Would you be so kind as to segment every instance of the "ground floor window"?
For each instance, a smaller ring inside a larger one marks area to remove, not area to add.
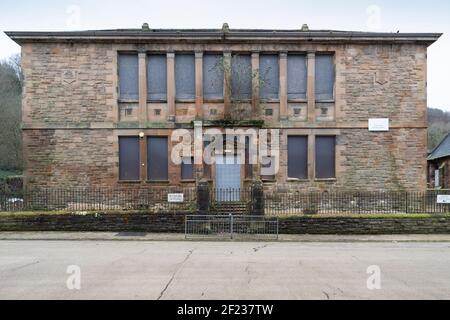
[[[168,138],[166,137],[152,136],[147,138],[147,165],[148,181],[168,181]]]
[[[316,159],[315,163],[316,173],[316,179],[331,179],[336,177],[336,159],[335,155],[336,151],[336,136],[316,136]]]
[[[194,158],[192,157],[190,158],[185,158],[182,160],[181,171],[181,176],[182,180],[193,180],[194,178]]]
[[[308,136],[288,136],[288,178],[304,179],[308,179]]]
[[[122,181],[140,181],[140,146],[139,137],[119,137],[119,179]]]

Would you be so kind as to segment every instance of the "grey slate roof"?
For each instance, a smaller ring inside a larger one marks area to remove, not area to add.
[[[432,161],[440,158],[449,157],[450,155],[450,132],[432,152],[428,158],[428,161]]]
[[[302,31],[301,29],[285,30],[251,29],[231,29],[227,30],[219,29],[152,29],[148,30],[140,29],[118,29],[114,30],[104,30],[49,32],[11,31],[4,32],[17,43],[43,41],[130,41],[163,40],[199,40],[260,41],[272,41],[276,40],[285,41],[302,41],[322,42],[326,41],[361,42],[408,42],[423,43],[427,45],[431,45],[441,37],[443,33],[391,33],[321,30],[314,30]]]

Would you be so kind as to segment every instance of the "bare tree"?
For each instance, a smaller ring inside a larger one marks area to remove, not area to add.
[[[245,64],[241,58],[242,56],[237,54],[232,56],[231,61],[228,61],[223,58],[219,59],[213,68],[218,73],[225,75],[224,89],[231,97],[231,99],[227,114],[225,114],[225,119],[238,120],[247,120],[252,116],[258,116],[247,106],[251,105],[252,96],[247,94],[248,92],[252,93],[254,80],[256,80],[257,85],[256,89],[260,89],[267,84],[267,75],[270,70],[266,70],[263,75],[258,70],[254,71],[251,66]]]
[[[0,61],[0,168],[5,169],[18,170],[22,169],[21,134],[21,100],[23,79],[20,64],[20,55],[15,55],[4,61]]]

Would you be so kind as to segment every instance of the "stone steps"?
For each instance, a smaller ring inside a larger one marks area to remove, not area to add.
[[[214,203],[212,207],[211,213],[219,215],[223,215],[236,214],[236,215],[243,214],[248,214],[249,212],[247,203],[243,202],[222,202],[220,203]]]

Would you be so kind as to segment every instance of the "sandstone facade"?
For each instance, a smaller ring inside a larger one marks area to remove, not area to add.
[[[169,136],[173,129],[181,127],[193,130],[193,121],[221,120],[230,106],[230,98],[225,91],[224,101],[205,102],[202,93],[202,54],[209,52],[223,52],[225,58],[231,52],[244,52],[252,55],[253,69],[257,71],[259,54],[269,52],[280,56],[280,100],[268,103],[257,100],[258,86],[253,87],[253,99],[245,108],[251,111],[247,120],[264,120],[264,128],[281,129],[281,168],[274,181],[266,182],[268,186],[278,183],[305,190],[425,190],[427,183],[427,116],[426,76],[427,72],[427,47],[440,36],[430,35],[403,40],[386,35],[377,40],[363,39],[315,39],[311,41],[273,36],[269,39],[257,34],[247,40],[208,40],[180,35],[183,40],[169,38],[146,39],[144,34],[137,33],[140,37],[101,39],[81,34],[73,39],[63,33],[51,38],[30,34],[26,35],[8,34],[22,45],[22,64],[25,80],[23,103],[23,129],[26,187],[54,187],[149,186],[144,178],[140,183],[128,184],[119,182],[118,136],[156,135]],[[173,60],[177,52],[194,52],[196,59],[196,99],[192,102],[182,102],[175,99]],[[145,65],[147,53],[167,53],[168,102],[150,103],[147,99]],[[288,52],[306,52],[308,59],[308,93],[306,101],[288,101],[285,61]],[[118,56],[120,52],[133,52],[139,55],[139,100],[122,102],[119,98]],[[314,58],[320,53],[333,53],[335,62],[335,97],[330,101],[316,101],[314,93]],[[321,180],[314,178],[314,139],[322,135],[336,135],[336,178]],[[309,178],[304,180],[290,179],[287,174],[287,139],[288,135],[305,135],[309,137],[308,148]],[[170,163],[168,184],[192,186],[196,181],[181,181],[181,167]],[[368,132],[369,118],[390,118],[389,132]],[[203,167],[196,166],[196,180],[202,179]],[[242,177],[243,186],[247,181]]]

